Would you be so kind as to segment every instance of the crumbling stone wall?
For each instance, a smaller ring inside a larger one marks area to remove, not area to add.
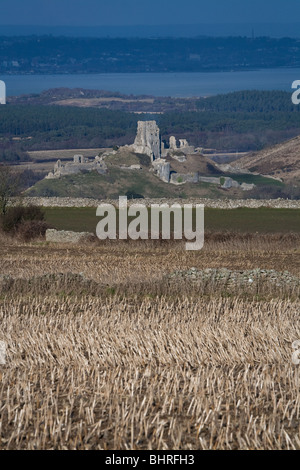
[[[169,140],[169,148],[171,152],[173,151],[180,150],[183,154],[188,155],[186,154],[191,154],[195,152],[195,147],[190,145],[186,139],[179,139],[179,147],[178,149],[177,144],[175,136],[171,136]]]
[[[53,229],[47,229],[46,232],[46,241],[56,243],[85,243],[94,239],[95,239],[95,235],[93,233],[85,232],[62,231],[60,231]]]
[[[153,166],[155,171],[161,180],[167,183],[169,183],[170,179],[170,163],[168,162],[166,162],[162,159],[160,159],[153,162]]]
[[[107,166],[102,157],[96,156],[91,162],[89,159],[85,159],[82,155],[74,155],[73,162],[67,162],[64,166],[61,162],[61,160],[59,160],[55,163],[53,172],[49,172],[45,179],[59,179],[60,177],[69,175],[73,174],[77,174],[83,171],[96,171],[100,174],[107,174]]]

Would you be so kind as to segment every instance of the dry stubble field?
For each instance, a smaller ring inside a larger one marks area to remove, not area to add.
[[[237,271],[259,268],[281,272],[287,270],[295,277],[300,277],[300,235],[264,235],[222,237],[210,235],[201,252],[185,252],[181,242],[112,242],[91,244],[86,246],[50,245],[40,242],[27,244],[1,237],[0,320],[1,324],[0,339],[7,343],[7,361],[0,368],[0,449],[300,449],[300,367],[292,363],[292,342],[300,339],[299,316],[299,285],[267,280],[247,285],[203,278],[167,277],[168,273],[193,267],[199,270],[222,267]]]

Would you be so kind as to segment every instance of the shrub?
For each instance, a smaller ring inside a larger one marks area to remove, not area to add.
[[[26,207],[22,206],[16,206],[14,207],[9,207],[6,212],[6,213],[1,216],[1,222],[2,230],[9,233],[16,233],[18,230],[20,225],[27,221],[44,221],[44,212],[40,207],[36,206],[30,206]]]
[[[144,154],[135,154],[139,161],[140,165],[147,167],[150,167],[151,165],[151,160],[149,156]]]
[[[137,194],[134,190],[130,190],[126,192],[125,195],[128,199],[144,199],[144,196],[138,193]]]
[[[44,237],[47,229],[51,227],[44,221],[40,220],[26,220],[24,221],[23,221],[18,225],[17,234],[22,240],[26,241],[26,242],[39,237]]]

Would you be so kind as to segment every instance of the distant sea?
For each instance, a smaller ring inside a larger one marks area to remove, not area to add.
[[[39,93],[47,89],[63,87],[70,88],[79,88],[112,91],[125,94],[182,97],[195,97],[208,96],[243,90],[277,90],[290,91],[293,80],[300,80],[300,68],[288,68],[284,69],[266,69],[251,71],[188,73],[123,73],[59,75],[0,75],[0,79],[5,81],[7,89],[7,96],[17,96],[25,94]]]

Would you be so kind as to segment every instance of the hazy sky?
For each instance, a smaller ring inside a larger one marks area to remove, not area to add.
[[[300,20],[300,0],[295,0],[0,0],[0,25],[64,25],[73,26],[77,25],[84,26],[107,25],[143,25],[182,24],[251,22],[282,23],[296,22]]]

